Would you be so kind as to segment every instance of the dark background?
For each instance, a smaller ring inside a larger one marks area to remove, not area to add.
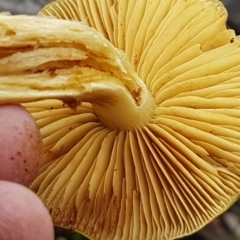
[[[200,231],[193,235],[181,240],[240,240],[240,203],[238,202],[224,214],[213,221],[208,225]],[[9,11],[13,14],[30,14],[34,15],[45,5],[53,1],[54,0],[0,0],[0,11]],[[222,0],[228,10],[229,16],[228,23],[229,27],[235,29],[236,33],[240,36],[240,0]],[[56,228],[56,240],[80,240],[87,239],[82,236],[78,234],[67,231],[63,229]]]

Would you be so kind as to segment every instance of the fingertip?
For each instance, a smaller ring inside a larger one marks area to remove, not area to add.
[[[29,112],[24,108],[20,105],[1,105],[0,108],[0,162],[1,166],[0,171],[0,180],[13,181],[24,185],[29,186],[31,182],[35,179],[39,170],[40,161],[41,161],[43,152],[43,148],[41,136],[40,132],[33,118]]]
[[[50,216],[47,210],[39,198],[32,191],[25,187],[19,184],[11,182],[5,181],[0,181],[0,240],[14,240],[18,239],[39,240],[54,240],[54,229],[52,221]]]

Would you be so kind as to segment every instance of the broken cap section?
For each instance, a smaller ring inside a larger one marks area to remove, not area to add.
[[[61,100],[72,108],[75,109],[80,102],[89,102],[93,104],[96,112],[103,122],[109,127],[121,129],[121,128],[130,129],[135,127],[139,124],[145,124],[150,118],[153,113],[155,104],[153,98],[142,81],[132,69],[124,54],[107,41],[101,34],[83,24],[76,22],[71,22],[68,24],[64,21],[39,17],[21,16],[1,16],[2,22],[6,21],[2,30],[1,49],[1,53],[4,57],[0,60],[1,84],[1,103],[22,102],[20,103],[48,99],[57,99]],[[32,26],[26,24],[26,21],[34,22]],[[37,33],[35,24],[41,29]],[[123,110],[127,117],[122,118]],[[94,43],[94,48],[92,43],[93,39],[97,39]],[[66,36],[61,35],[63,30]],[[25,92],[29,92],[26,96]]]

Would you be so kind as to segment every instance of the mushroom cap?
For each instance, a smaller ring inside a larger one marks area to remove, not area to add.
[[[116,128],[107,125],[104,121],[124,121],[106,115],[103,122],[92,103],[83,102],[72,111],[67,105],[58,100],[49,100],[24,104],[33,115],[41,131],[44,147],[44,157],[39,175],[30,187],[40,196],[49,210],[56,225],[80,232],[92,239],[153,239],[175,239],[195,232],[223,212],[238,199],[240,191],[240,126],[239,122],[240,110],[240,85],[239,81],[240,71],[240,42],[234,31],[226,28],[227,12],[219,0],[136,0],[88,0],[59,0],[43,8],[39,15],[79,21],[97,30],[117,48],[123,51],[137,74],[143,81],[154,99],[154,111],[148,122],[130,129]],[[124,110],[119,114],[125,117]]]

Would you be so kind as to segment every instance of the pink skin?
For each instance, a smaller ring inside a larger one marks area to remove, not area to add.
[[[37,175],[39,169],[40,161],[42,157],[42,142],[39,130],[36,125],[28,111],[22,107],[18,105],[5,105],[0,107],[0,166],[1,164],[0,173],[0,179],[3,180],[12,181],[28,186],[34,179]]]
[[[40,133],[31,115],[22,107],[18,105],[5,105],[0,107],[0,240],[7,240],[25,239],[32,240],[53,240],[54,238],[53,224],[50,216],[47,210],[39,198],[30,190],[22,185],[29,186],[29,185],[37,175],[42,156],[43,148]]]
[[[19,184],[7,181],[0,181],[0,240],[15,240],[19,239],[26,240],[54,240],[54,235],[53,226],[50,215],[49,215],[47,210],[39,198],[31,191],[27,188]]]

